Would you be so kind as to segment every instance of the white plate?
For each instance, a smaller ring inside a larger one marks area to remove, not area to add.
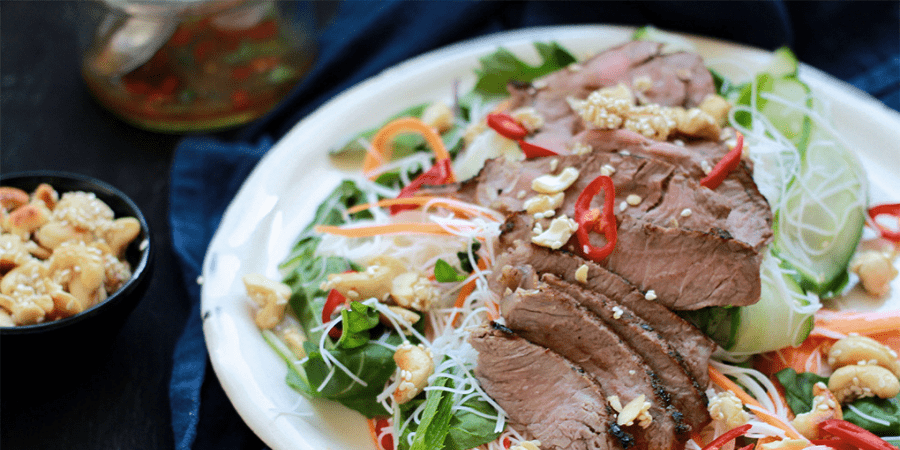
[[[456,79],[473,84],[478,58],[502,46],[526,59],[537,59],[531,43],[557,41],[580,59],[629,39],[634,28],[606,26],[574,26],[527,29],[488,36],[425,54],[390,69],[342,93],[295,126],[258,164],[229,206],[209,248],[203,267],[202,305],[205,337],[215,372],[232,403],[250,428],[272,449],[346,450],[373,449],[363,417],[333,402],[306,400],[285,384],[286,367],[263,340],[252,319],[253,313],[239,278],[246,273],[259,273],[278,280],[277,264],[284,259],[298,234],[309,222],[318,203],[336,186],[344,173],[330,165],[327,152],[361,130],[374,127],[404,107],[451,97],[450,87]],[[900,167],[897,163],[900,134],[900,115],[860,91],[808,66],[802,66],[801,75],[817,94],[832,101],[835,124],[858,153],[871,178],[872,202],[900,202]],[[766,65],[770,54],[753,48],[703,38],[686,36],[709,61],[728,61],[744,67],[757,68]],[[870,300],[860,306],[867,310],[900,307],[900,283],[894,281],[892,297],[887,302]]]

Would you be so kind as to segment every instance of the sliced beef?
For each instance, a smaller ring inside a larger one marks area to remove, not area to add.
[[[636,92],[640,92],[639,99],[642,103],[656,103],[661,105],[691,107],[699,105],[706,96],[715,92],[713,79],[699,55],[683,52],[668,54],[662,54],[662,44],[645,41],[633,41],[605,51],[573,67],[550,74],[531,86],[510,85],[510,109],[526,106],[534,107],[545,119],[545,125],[529,140],[539,145],[561,152],[565,152],[572,136],[583,129],[583,124],[570,108],[566,98],[571,97],[583,99],[595,90],[623,83]],[[652,79],[652,85],[647,90],[634,88],[635,81],[644,77]]]
[[[628,130],[587,130],[573,137],[573,141],[592,146],[595,152],[610,153],[617,153],[624,150],[631,154],[663,161],[675,166],[688,177],[700,180],[705,174],[704,166],[713,167],[730,149],[724,142],[702,141],[689,141],[681,145],[653,140]],[[717,195],[727,199],[730,210],[726,222],[722,229],[726,229],[735,238],[749,244],[759,251],[771,242],[773,218],[771,209],[766,199],[760,192],[752,177],[752,172],[748,163],[743,162],[740,166],[728,176],[722,184],[714,190]],[[683,227],[704,231],[702,227],[697,226],[693,216],[684,217],[675,215]],[[666,207],[661,207],[655,212],[663,217],[671,217],[678,209],[666,211]],[[654,223],[660,223],[652,219],[647,219]]]
[[[656,374],[671,400],[671,404],[683,414],[685,424],[696,430],[700,430],[710,419],[707,407],[708,399],[703,388],[694,378],[673,347],[654,331],[652,326],[636,315],[628,308],[612,301],[604,295],[586,289],[582,286],[567,282],[551,274],[545,274],[540,279],[553,289],[566,293],[602,320],[604,324],[619,335],[646,363]]]
[[[482,387],[507,413],[514,427],[526,431],[540,440],[542,448],[553,450],[598,450],[631,448],[635,445],[632,437],[616,425],[604,391],[576,365],[556,353],[516,336],[484,325],[472,332],[468,340],[478,352],[478,364],[474,372]]]
[[[682,414],[671,405],[669,396],[661,384],[657,375],[632,348],[593,314],[565,293],[551,288],[543,283],[538,283],[531,289],[518,288],[502,299],[501,310],[507,326],[517,334],[531,342],[554,351],[582,368],[599,383],[607,394],[617,396],[623,405],[642,395],[651,405],[648,412],[652,419],[646,428],[639,426],[636,419],[627,429],[633,432],[639,447],[651,450],[670,450],[685,440],[690,429],[682,423]]]
[[[584,264],[588,269],[586,281],[582,284],[588,289],[604,295],[611,300],[631,310],[672,346],[677,353],[677,357],[684,361],[694,379],[703,387],[708,383],[708,361],[716,344],[698,329],[658,302],[647,300],[644,293],[620,276],[595,263],[568,252],[556,251],[529,243],[533,219],[525,214],[515,214],[510,216],[502,228],[495,261],[495,273],[501,272],[504,266],[530,266],[538,273],[551,273],[570,283],[580,283],[575,273]],[[504,286],[494,286],[494,291],[503,292]]]

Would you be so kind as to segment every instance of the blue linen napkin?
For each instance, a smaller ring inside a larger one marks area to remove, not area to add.
[[[900,2],[789,2],[767,1],[737,2],[419,2],[390,0],[377,2],[347,1],[338,3],[334,17],[318,36],[319,57],[311,72],[279,106],[267,116],[235,132],[236,140],[224,141],[202,136],[184,138],[175,152],[171,173],[170,218],[173,246],[186,280],[185,299],[192,311],[174,351],[169,397],[175,446],[179,449],[231,449],[264,447],[233,410],[214,376],[207,376],[208,359],[202,333],[197,280],[205,251],[227,205],[261,156],[294,124],[336,94],[392,65],[435,48],[493,32],[533,26],[587,23],[639,25],[653,24],[661,28],[716,37],[768,49],[790,44],[801,60],[842,79],[875,96],[891,108],[900,109],[900,37],[897,30]]]

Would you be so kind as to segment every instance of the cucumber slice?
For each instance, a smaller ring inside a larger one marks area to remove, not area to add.
[[[635,31],[632,37],[633,40],[639,40],[659,42],[664,44],[662,51],[663,54],[674,53],[684,51],[696,52],[696,48],[690,40],[675,34],[661,30],[652,26],[644,26]]]
[[[780,134],[786,138],[799,150],[802,155],[809,142],[812,124],[807,112],[813,106],[811,91],[807,85],[795,77],[777,77],[767,73],[760,73],[756,79],[756,109],[761,113],[773,124]],[[738,104],[752,106],[754,84],[746,84],[737,101]],[[748,127],[752,126],[750,116],[745,113],[737,113],[735,117],[740,124]],[[798,106],[794,107],[786,106],[785,103]]]
[[[783,77],[796,76],[798,73],[799,64],[798,60],[792,51],[787,47],[781,47],[773,52],[773,58],[768,67],[762,71],[776,77]]]
[[[760,301],[753,305],[737,308],[736,316],[732,323],[734,327],[728,347],[722,347],[734,354],[744,355],[771,351],[790,346],[798,346],[807,338],[814,325],[814,314],[820,307],[819,299],[814,295],[805,293],[803,288],[796,281],[790,272],[774,254],[770,252],[765,255],[761,268],[761,294]]]
[[[825,140],[814,140],[807,150],[797,175],[788,187],[776,218],[774,246],[780,257],[797,271],[797,279],[803,288],[826,298],[839,294],[848,280],[847,268],[862,234],[865,222],[868,188],[864,170],[856,157],[842,146],[835,136]],[[826,130],[817,129],[812,134],[828,134]]]

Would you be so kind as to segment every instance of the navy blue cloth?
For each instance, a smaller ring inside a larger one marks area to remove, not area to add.
[[[231,134],[229,141],[205,137],[189,137],[181,142],[174,156],[171,178],[170,218],[173,245],[185,275],[185,300],[192,312],[175,350],[170,392],[173,431],[177,449],[257,449],[265,447],[240,420],[210,370],[201,328],[198,279],[204,254],[224,210],[245,178],[268,148],[297,122],[333,96],[388,67],[432,49],[489,33],[534,26],[587,23],[633,25],[652,24],[660,28],[709,36],[769,49],[789,44],[800,60],[846,81],[876,97],[893,109],[900,109],[900,41],[897,24],[900,19],[900,2],[790,2],[768,1],[732,2],[417,2],[388,0],[375,2],[353,1],[338,2],[336,12],[318,36],[319,58],[309,75],[301,81],[289,97],[267,116]]]

